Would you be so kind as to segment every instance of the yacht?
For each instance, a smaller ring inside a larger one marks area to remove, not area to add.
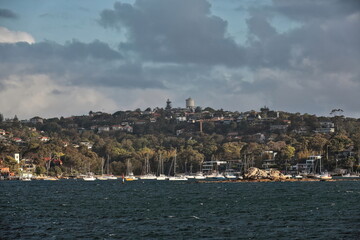
[[[189,179],[184,176],[186,175],[177,175],[176,172],[176,151],[175,149],[175,154],[173,162],[174,166],[174,176],[170,176],[169,179],[169,181],[186,181]]]
[[[155,180],[157,179],[156,175],[150,172],[150,162],[148,158],[145,158],[145,163],[144,170],[145,174],[140,176],[139,179],[144,180]]]
[[[126,176],[123,176],[123,180],[124,179],[127,181],[133,181],[138,180],[138,178],[134,176],[133,172],[132,171],[132,166],[130,160],[127,160],[127,163]]]
[[[202,180],[206,179],[206,175],[205,177],[202,172],[199,172],[193,177],[197,180]]]

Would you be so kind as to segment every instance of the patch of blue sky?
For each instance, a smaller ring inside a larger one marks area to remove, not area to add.
[[[26,1],[15,0],[11,1],[1,1],[1,8],[9,9],[17,14],[20,18],[16,19],[3,19],[0,23],[0,25],[5,27],[12,31],[23,31],[32,35],[37,42],[46,40],[50,41],[54,41],[62,44],[70,40],[75,39],[86,43],[98,40],[108,43],[112,48],[117,48],[117,44],[125,38],[124,33],[120,33],[111,29],[106,29],[99,25],[97,21],[100,17],[100,12],[105,9],[112,9],[116,0],[108,0],[96,1],[80,0],[74,1],[70,0],[54,1],[43,0],[31,1]],[[120,2],[134,2],[129,0],[125,1]]]

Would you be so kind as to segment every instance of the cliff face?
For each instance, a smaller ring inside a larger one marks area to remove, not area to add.
[[[252,167],[253,168],[249,168],[245,175],[244,174],[245,179],[253,180],[264,179],[277,180],[281,180],[286,179],[285,175],[280,172],[281,171],[275,170],[262,170],[258,168]]]

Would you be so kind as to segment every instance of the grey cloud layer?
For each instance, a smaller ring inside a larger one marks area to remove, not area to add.
[[[274,0],[270,6],[248,9],[249,17],[247,21],[247,45],[238,45],[228,33],[226,21],[211,12],[211,5],[205,0],[137,0],[134,4],[116,3],[112,9],[103,10],[100,15],[99,23],[104,27],[123,32],[127,39],[120,42],[118,50],[113,50],[105,43],[97,41],[87,44],[75,41],[62,45],[50,42],[42,42],[34,44],[19,43],[15,44],[0,44],[0,77],[10,75],[16,71],[22,73],[43,73],[51,75],[69,85],[88,85],[114,87],[133,89],[146,89],[150,88],[167,89],[178,95],[194,94],[193,97],[205,100],[210,96],[227,96],[222,105],[229,108],[246,110],[266,104],[282,110],[323,113],[336,106],[360,115],[360,108],[354,102],[360,89],[360,52],[359,48],[360,30],[360,10],[359,1],[342,1],[332,0],[316,1]],[[298,23],[298,27],[282,32],[271,21],[275,15]],[[240,101],[230,101],[232,98]]]
[[[101,12],[101,19],[98,21],[104,26],[127,31],[129,35],[128,41],[121,43],[119,48],[123,51],[132,51],[140,55],[142,59],[151,61],[162,62],[209,64],[239,65],[243,60],[243,50],[232,39],[226,36],[227,22],[217,16],[211,15],[210,8],[210,4],[204,0],[186,0],[182,1],[172,0],[155,0],[151,1],[137,0],[134,5],[120,3],[116,3],[113,10],[105,10]]]
[[[64,45],[58,44],[54,42],[43,42],[32,44],[21,42],[14,44],[0,44],[0,50],[1,56],[0,61],[1,65],[0,67],[1,71],[0,76],[3,79],[15,73],[20,74],[48,74],[64,84],[77,85],[91,85],[114,86],[126,88],[162,88],[162,83],[146,78],[143,73],[141,64],[135,64],[124,60],[122,56],[119,52],[112,49],[106,44],[98,41],[86,44],[74,40]]]

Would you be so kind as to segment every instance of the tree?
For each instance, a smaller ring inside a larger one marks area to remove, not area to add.
[[[35,173],[38,175],[42,175],[46,173],[46,170],[44,166],[37,166],[35,170]]]

